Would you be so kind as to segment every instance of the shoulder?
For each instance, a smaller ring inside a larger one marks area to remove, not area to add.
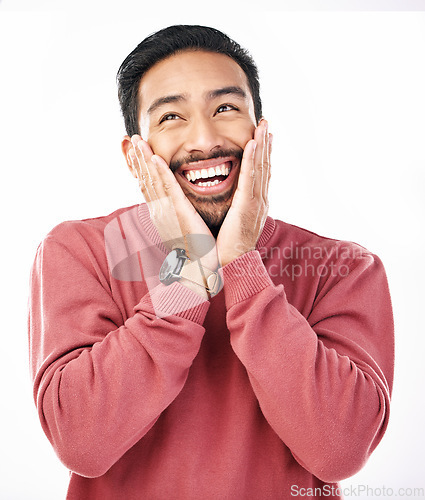
[[[71,220],[65,221],[52,228],[52,230],[44,237],[42,244],[51,242],[55,242],[69,246],[74,246],[82,243],[83,241],[90,245],[101,242],[103,246],[105,228],[111,223],[116,220],[125,213],[137,209],[138,205],[118,209],[108,215],[78,220]]]
[[[326,259],[350,261],[354,261],[360,259],[372,259],[376,256],[366,248],[356,242],[338,239],[321,235],[310,230],[285,222],[279,220],[275,220],[275,235],[268,242],[272,247],[274,242],[285,252],[286,258],[298,258],[317,259],[321,260]]]
[[[38,246],[35,259],[36,267],[57,262],[79,263],[85,267],[99,266],[107,268],[107,259],[105,247],[105,233],[107,233],[107,228],[118,220],[126,213],[137,212],[138,205],[128,207],[121,208],[105,216],[96,217],[79,220],[71,220],[65,221],[52,228],[42,240]]]
[[[331,300],[335,297],[344,301],[363,300],[361,296],[373,296],[388,299],[389,293],[385,269],[379,257],[358,243],[323,236],[312,231],[284,222],[276,220],[274,233],[262,250],[264,263],[275,284],[283,284],[289,301],[295,305],[307,318],[313,309],[313,303],[317,305],[322,299]]]
[[[367,275],[363,273],[380,274],[384,272],[383,265],[379,257],[358,243],[327,237],[301,227],[278,220],[276,220],[273,234],[265,246],[259,249],[263,260],[273,265],[272,269],[276,270],[276,262],[283,280],[288,280],[300,282],[304,279],[311,286],[314,282],[318,287],[323,286],[325,282],[334,284],[349,276],[353,277],[358,274]]]

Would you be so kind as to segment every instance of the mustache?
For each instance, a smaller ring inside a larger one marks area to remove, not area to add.
[[[237,158],[237,160],[241,161],[243,156],[243,150],[240,148],[234,148],[232,149],[221,149],[215,151],[209,155],[202,155],[191,154],[184,157],[182,159],[171,161],[169,165],[170,168],[173,173],[184,164],[188,164],[205,160],[228,157],[232,156]]]

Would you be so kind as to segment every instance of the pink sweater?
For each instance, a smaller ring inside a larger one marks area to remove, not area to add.
[[[204,499],[285,499],[305,493],[305,498],[319,497],[319,488],[330,498],[340,498],[336,482],[357,473],[381,439],[387,426],[393,374],[393,321],[387,281],[382,263],[376,256],[356,244],[329,239],[269,217],[255,251],[243,255],[223,268],[224,289],[208,303],[178,282],[167,287],[159,283],[157,273],[166,252],[150,220],[146,204],[117,211],[107,217],[63,223],[53,229],[39,247],[31,276],[30,347],[34,394],[42,426],[61,461],[71,470],[68,498],[77,500]]]

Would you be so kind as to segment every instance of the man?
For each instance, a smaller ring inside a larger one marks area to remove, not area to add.
[[[257,70],[250,56],[227,36],[211,28],[196,26],[171,26],[145,39],[124,61],[118,73],[119,95],[127,131],[122,147],[129,168],[139,182],[147,204],[118,210],[107,217],[63,223],[54,229],[40,245],[33,270],[30,315],[31,362],[37,406],[43,428],[61,460],[71,471],[68,499],[225,499],[285,499],[293,496],[341,498],[337,482],[357,472],[383,437],[388,421],[393,372],[393,321],[385,272],[379,259],[359,245],[325,238],[267,216],[272,137],[262,116]]]

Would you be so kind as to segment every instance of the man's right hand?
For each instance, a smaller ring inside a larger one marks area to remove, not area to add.
[[[177,248],[184,248],[190,260],[200,259],[202,265],[209,269],[214,270],[218,268],[218,261],[215,240],[209,229],[197,211],[184,194],[168,165],[162,157],[155,155],[147,142],[138,135],[134,135],[131,139],[133,146],[129,151],[129,159],[138,178],[140,187],[149,209],[151,219],[168,251]]]

